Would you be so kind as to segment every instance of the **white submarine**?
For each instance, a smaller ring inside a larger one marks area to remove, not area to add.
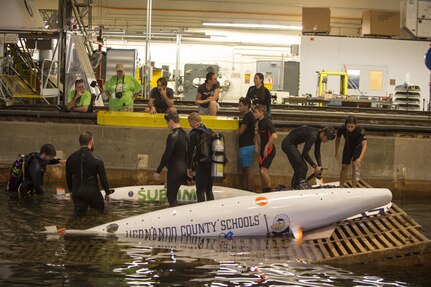
[[[337,225],[333,224],[377,208],[389,205],[392,199],[392,194],[390,190],[382,188],[324,188],[322,189],[296,190],[249,195],[179,206],[151,212],[111,222],[84,230],[68,230],[63,228],[56,231],[59,234],[94,235],[106,236],[111,235],[118,235],[124,238],[145,238],[186,236],[232,238],[242,236],[258,236],[279,235],[291,233],[298,239],[329,238]],[[52,227],[47,233],[53,232]]]

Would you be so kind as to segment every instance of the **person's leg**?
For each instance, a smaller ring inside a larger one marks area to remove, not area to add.
[[[93,208],[101,212],[102,213],[104,212],[104,208],[105,206],[103,196],[99,190],[99,188],[97,187],[90,190],[88,190],[88,195],[87,199],[89,207]]]
[[[291,182],[291,189],[297,189],[299,185],[302,172],[301,167],[302,167],[302,163],[303,161],[302,156],[296,146],[292,144],[287,144],[289,143],[285,142],[282,145],[282,149],[288,158],[289,161],[294,171]]]
[[[82,199],[81,198],[81,197],[77,195],[72,193],[72,197],[74,208],[75,215],[79,217],[85,215],[88,208],[88,205],[86,201]]]
[[[357,165],[356,167],[354,163],[360,156],[362,151],[362,147],[360,146],[359,145],[352,153],[352,187],[357,187],[358,181],[357,183],[357,178],[356,173],[360,174],[359,173],[359,168]]]
[[[206,169],[206,180],[207,178],[205,192],[207,201],[214,200],[213,187],[213,180],[211,174],[211,163],[209,163],[205,169]]]
[[[197,197],[197,202],[201,202],[205,201],[205,191],[206,183],[204,173],[204,169],[201,164],[198,163],[196,167],[195,176],[196,191]]]
[[[250,145],[252,146],[245,146],[240,148],[240,159],[242,187],[246,190],[251,190],[253,185],[252,169],[253,161],[254,149],[255,149],[254,145]]]
[[[211,101],[209,104],[209,115],[216,115],[218,110],[219,105],[218,104],[216,101]]]
[[[181,185],[181,180],[169,178],[169,176],[168,175],[167,186],[167,195],[168,201],[171,207],[174,207],[178,205],[177,199],[178,191]]]
[[[268,169],[262,166],[260,169],[260,173],[262,186],[262,190],[263,192],[267,192],[271,191],[271,179],[269,175]]]
[[[352,164],[352,158],[353,154],[348,145],[345,145],[343,149],[342,162],[342,168],[340,172],[340,187],[344,187],[344,184],[346,180],[349,168]]]
[[[340,187],[344,187],[344,184],[346,180],[348,171],[350,165],[348,164],[342,164],[342,167],[340,173]]]

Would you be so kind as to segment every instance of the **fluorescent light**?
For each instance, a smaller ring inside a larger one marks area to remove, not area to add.
[[[302,26],[288,25],[267,24],[247,23],[232,23],[212,22],[203,22],[203,26],[222,27],[246,28],[269,29],[274,29],[295,30],[302,30]]]

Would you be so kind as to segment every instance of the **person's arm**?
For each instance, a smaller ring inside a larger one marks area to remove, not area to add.
[[[69,191],[72,192],[73,186],[73,178],[72,171],[70,165],[70,164],[68,161],[66,164],[66,180]]]
[[[155,110],[154,102],[154,98],[151,97],[149,100],[148,105],[150,109],[149,113],[152,114],[156,114],[157,112],[156,108]]]
[[[266,88],[264,88],[265,92],[265,99],[267,111],[267,115],[270,116],[271,116],[272,111],[271,110],[271,95],[268,89]]]
[[[361,153],[358,159],[354,162],[355,166],[359,167],[360,166],[363,159],[365,155],[367,148],[367,140],[363,140],[361,143],[362,147]]]
[[[72,110],[76,105],[79,100],[83,94],[84,93],[79,92],[75,90],[70,92],[75,94],[74,95],[72,99],[66,104],[66,106],[68,110]]]
[[[258,132],[255,132],[255,151],[259,153],[260,153],[260,147],[261,141],[260,136]],[[259,123],[257,120],[255,130],[259,131],[258,130],[258,123]]]
[[[317,162],[317,166],[320,167],[322,166],[321,159],[321,141],[319,141],[315,143],[315,147],[314,152],[315,158]]]
[[[138,97],[142,96],[142,86],[135,78],[131,77],[133,82],[133,87],[134,85],[133,89],[135,92],[133,96],[132,97],[133,101],[135,101]]]
[[[199,87],[196,95],[195,103],[199,105],[202,103],[203,103],[202,98],[202,94],[200,92]]]
[[[264,157],[266,157],[268,153],[268,150],[273,144],[277,138],[277,133],[275,132],[273,133],[272,133],[270,138],[269,138],[268,142],[265,147],[264,152]]]
[[[303,150],[301,155],[314,169],[317,165],[312,159],[309,154],[309,152],[312,146],[315,142],[316,138],[313,136],[308,136],[305,142]]]
[[[339,160],[339,156],[338,152],[340,143],[340,138],[341,137],[337,136],[335,142],[335,157],[338,161]]]
[[[157,168],[156,173],[160,174],[163,169],[168,163],[173,154],[175,145],[178,135],[175,135],[171,133],[168,137],[167,140],[165,150],[160,163],[158,167]]]
[[[243,123],[242,122],[240,126],[236,131],[235,129],[235,133],[238,135],[241,135],[245,133],[243,132],[245,132],[247,128],[247,124]]]
[[[220,89],[220,87],[214,89],[214,93],[213,96],[208,99],[210,99],[209,102],[212,101],[218,101],[219,97]],[[217,85],[219,86],[221,85]]]
[[[168,91],[167,87],[163,87],[160,92],[160,93],[168,107],[169,108],[173,106],[173,92],[170,88]]]
[[[28,170],[31,181],[37,194],[41,194],[44,193],[43,186],[42,188],[43,178],[42,167],[41,167],[38,159],[33,159],[30,163],[28,167]]]
[[[196,131],[192,131],[189,136],[188,155],[187,156],[188,169],[191,169],[193,164],[194,159],[193,156],[197,151],[197,133]]]

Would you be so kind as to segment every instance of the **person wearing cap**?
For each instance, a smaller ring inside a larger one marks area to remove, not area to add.
[[[287,155],[288,159],[294,170],[294,172],[291,183],[291,189],[299,189],[300,183],[306,179],[308,168],[307,163],[312,166],[316,175],[320,175],[322,170],[321,156],[320,152],[321,142],[325,143],[335,138],[335,132],[333,127],[327,127],[320,129],[308,126],[302,126],[292,130],[284,139],[282,143],[282,150]],[[314,144],[314,154],[316,162],[310,157],[309,152]],[[305,144],[301,153],[298,149],[298,145]]]
[[[338,161],[339,159],[338,151],[341,137],[344,136],[345,140],[342,157],[342,168],[340,174],[340,187],[343,187],[346,179],[349,167],[351,167],[352,173],[352,187],[356,187],[357,183],[357,179],[359,179],[359,168],[365,155],[367,148],[367,140],[365,134],[365,130],[361,126],[357,125],[357,121],[355,116],[348,116],[345,121],[345,124],[338,128],[337,133],[337,137],[335,143],[335,156]]]
[[[168,170],[167,175],[167,197],[170,206],[173,207],[178,205],[177,198],[178,190],[182,184],[187,184],[187,162],[189,139],[187,133],[182,128],[180,124],[180,119],[178,114],[173,112],[168,112],[164,117],[168,128],[171,132],[168,136],[165,149],[159,165],[156,170],[153,176],[154,180],[159,181],[160,179],[160,174],[165,166]]]
[[[116,75],[111,77],[104,85],[105,92],[109,98],[109,111],[121,111],[132,112],[134,100],[141,94],[142,88],[141,84],[133,77],[125,74],[125,66],[121,63],[116,64]]]
[[[91,103],[91,96],[90,92],[85,89],[85,84],[83,79],[77,79],[75,82],[75,89],[70,91],[68,94],[67,99],[67,104],[66,106],[69,111],[83,112],[87,112],[89,107]]]
[[[157,86],[151,90],[150,97],[148,104],[150,109],[149,114],[161,113],[165,113],[169,110],[175,112],[173,98],[174,94],[173,89],[167,87],[167,80],[162,77],[157,80]]]

